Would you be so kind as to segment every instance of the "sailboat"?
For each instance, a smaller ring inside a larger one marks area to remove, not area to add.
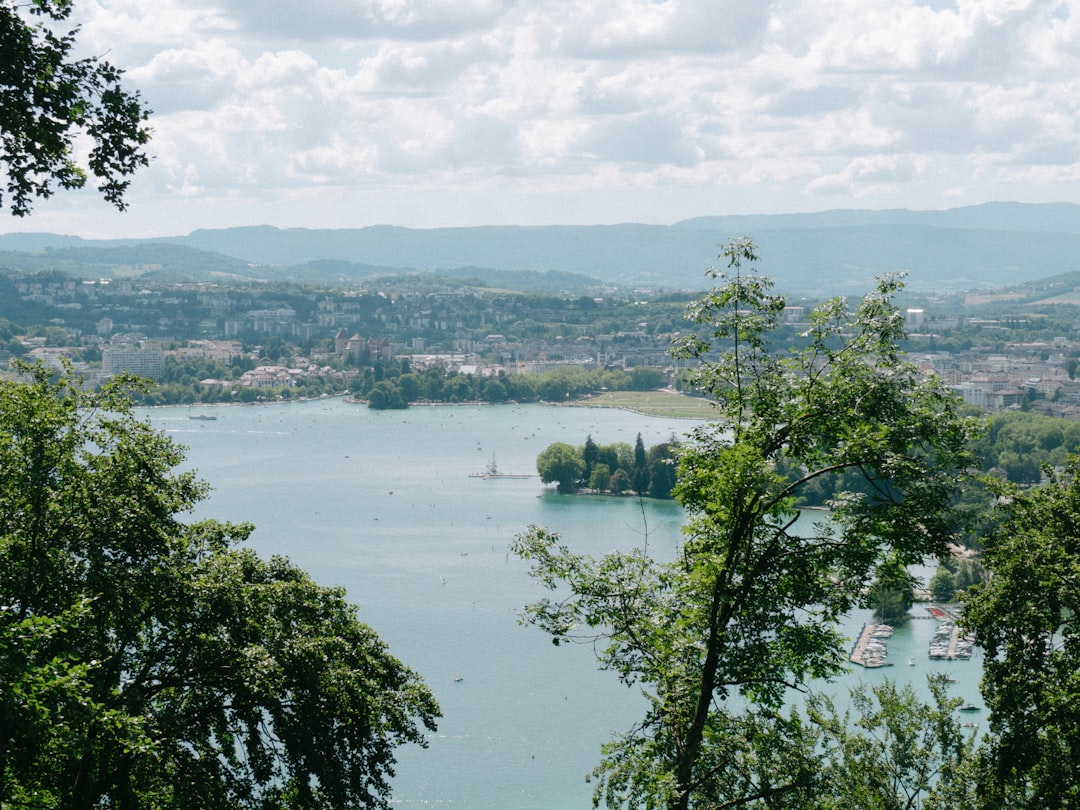
[[[518,473],[502,473],[498,471],[494,453],[486,468],[483,472],[470,473],[468,477],[490,479],[527,479],[534,476],[530,474]]]

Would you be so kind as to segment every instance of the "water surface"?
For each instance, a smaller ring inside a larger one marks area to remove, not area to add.
[[[666,557],[679,542],[682,511],[675,503],[625,498],[559,496],[533,479],[471,479],[494,457],[503,472],[535,473],[535,456],[552,442],[633,443],[639,431],[647,447],[687,432],[695,423],[613,410],[534,405],[413,407],[405,411],[375,411],[337,399],[265,406],[175,407],[147,410],[153,422],[188,447],[188,462],[215,488],[198,515],[256,524],[251,543],[264,555],[285,554],[325,585],[340,585],[397,657],[424,676],[445,713],[427,749],[403,747],[394,786],[394,805],[405,808],[434,806],[472,810],[586,810],[592,790],[585,780],[611,731],[627,729],[643,713],[640,696],[597,668],[591,648],[575,645],[554,647],[544,634],[517,622],[521,606],[543,594],[529,578],[526,564],[507,553],[513,537],[534,523],[558,531],[575,550],[596,554],[648,544],[650,551]],[[977,700],[977,663],[929,662],[925,653],[934,622],[917,620],[898,631],[890,646],[890,658],[902,665],[882,670],[853,672],[839,688],[860,677],[874,682],[888,676],[911,680],[925,692],[922,675],[931,668],[955,671],[966,700]],[[869,616],[861,612],[849,621],[853,635]],[[218,418],[193,421],[195,414]]]

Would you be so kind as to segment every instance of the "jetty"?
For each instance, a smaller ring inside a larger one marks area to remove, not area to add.
[[[893,628],[884,624],[865,624],[850,654],[850,661],[866,668],[876,668],[893,665],[887,661],[887,639],[893,634]]]
[[[963,660],[970,659],[974,653],[975,642],[973,636],[961,632],[956,614],[944,608],[936,606],[929,606],[927,611],[933,619],[939,622],[929,646],[929,655],[930,659],[947,660]]]
[[[955,622],[950,620],[939,624],[930,643],[929,654],[930,659],[965,660],[971,658],[974,650],[974,639],[961,633],[960,629]]]

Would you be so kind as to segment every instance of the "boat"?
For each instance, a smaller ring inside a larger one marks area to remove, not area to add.
[[[980,707],[970,703],[961,707],[958,711],[971,713],[980,711]]]
[[[507,473],[499,472],[497,466],[494,453],[484,472],[469,473],[469,477],[473,478],[494,479],[527,479],[535,476],[531,474],[517,473]]]
[[[907,661],[908,666],[914,666],[916,665],[916,661],[913,657],[909,657]]]
[[[218,419],[218,416],[198,414],[200,415],[189,415],[189,419],[193,420],[208,421],[213,421]]]

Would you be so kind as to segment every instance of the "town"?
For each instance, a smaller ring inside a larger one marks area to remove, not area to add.
[[[345,392],[365,394],[382,379],[377,365],[419,373],[432,370],[479,379],[505,379],[510,375],[533,375],[558,369],[639,371],[639,384],[680,386],[679,365],[670,352],[673,339],[689,328],[684,309],[696,293],[688,291],[622,290],[614,287],[547,293],[495,290],[446,279],[425,289],[414,278],[390,277],[363,287],[288,283],[163,281],[149,277],[75,278],[58,271],[26,273],[8,270],[0,279],[0,362],[6,367],[13,355],[59,367],[67,361],[91,386],[124,371],[159,382],[158,401],[256,401]],[[1016,292],[1003,296],[943,295],[914,301],[905,309],[909,355],[928,373],[936,374],[968,403],[989,414],[1019,409],[1080,420],[1080,308],[1066,304],[1016,303]],[[800,300],[788,305],[780,335],[797,333],[810,302]],[[514,398],[504,390],[491,399]]]

